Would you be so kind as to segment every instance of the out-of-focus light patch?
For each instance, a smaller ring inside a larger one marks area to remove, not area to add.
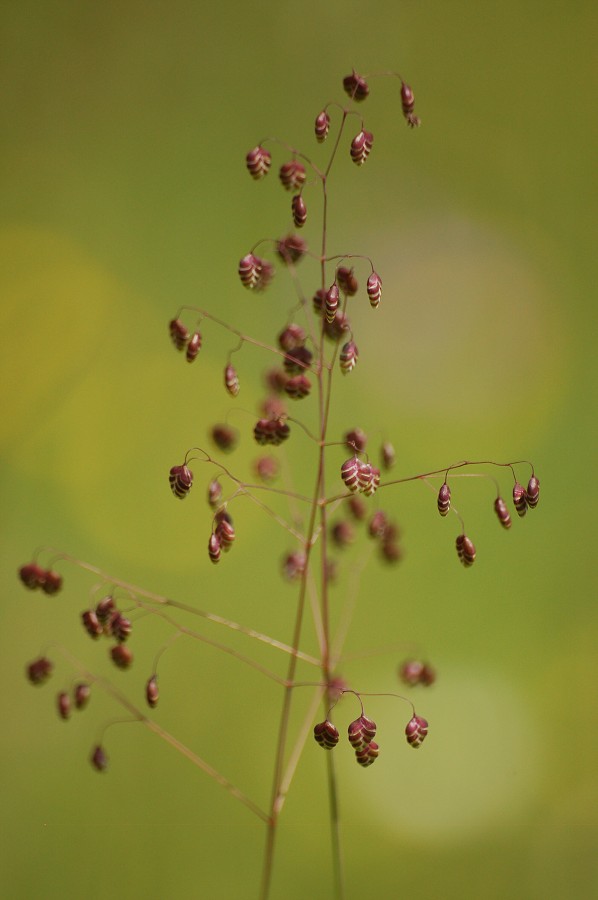
[[[36,460],[41,452],[36,432],[40,423],[51,417],[55,405],[93,362],[94,350],[123,299],[123,289],[79,245],[63,235],[30,227],[13,227],[0,231],[0,295],[3,299],[0,309],[0,328],[4,338],[0,364],[0,380],[5,396],[4,414],[0,423],[0,438],[9,458],[19,461],[30,445]]]
[[[422,746],[416,750],[407,746],[403,730],[411,715],[408,708],[397,710],[397,701],[382,712],[378,700],[375,717],[378,724],[379,759],[376,763],[380,773],[378,779],[356,780],[351,790],[360,792],[359,803],[372,806],[371,813],[384,828],[415,842],[462,842],[481,832],[521,818],[533,802],[542,773],[540,738],[532,717],[534,711],[527,708],[513,686],[488,673],[477,671],[444,674],[442,681],[432,689],[410,692],[418,713],[429,721],[429,732]]]
[[[441,217],[422,220],[396,235],[390,248],[387,235],[377,240],[378,252],[374,260],[383,282],[383,296],[372,331],[358,342],[365,362],[369,344],[375,348],[375,357],[388,379],[388,363],[392,360],[393,403],[407,413],[454,419],[457,423],[515,417],[520,439],[560,404],[567,387],[565,372],[572,342],[564,312],[565,305],[534,263],[509,237],[487,224],[443,213]]]

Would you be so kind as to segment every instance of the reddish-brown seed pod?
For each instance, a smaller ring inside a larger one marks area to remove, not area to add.
[[[108,766],[108,758],[104,750],[101,745],[97,745],[93,750],[90,759],[91,764],[97,771],[102,772],[106,770]]]
[[[89,701],[91,693],[91,689],[88,684],[81,682],[76,685],[74,691],[74,701],[76,709],[80,710],[84,708]]]
[[[336,272],[336,280],[343,293],[348,296],[353,296],[358,292],[359,286],[353,270],[341,265]]]
[[[130,667],[133,661],[133,654],[129,647],[122,643],[118,643],[110,649],[110,656],[114,664],[121,669],[126,669]]]
[[[419,660],[411,659],[403,662],[399,668],[399,676],[404,683],[409,686],[415,686],[419,685],[430,686],[436,679],[436,674],[434,670],[430,665]]]
[[[384,538],[380,548],[382,560],[389,564],[395,564],[401,561],[403,557],[403,552],[398,544],[394,540]]]
[[[340,295],[338,286],[335,281],[326,293],[324,309],[326,320],[331,325],[336,315],[339,305],[339,299]]]
[[[169,322],[169,331],[171,339],[176,349],[180,351],[184,349],[189,338],[189,334],[188,330],[179,319],[174,319]]]
[[[208,486],[207,498],[210,507],[215,508],[219,506],[223,491],[221,483],[218,479],[213,479]]]
[[[210,560],[215,564],[219,562],[221,555],[221,541],[216,533],[212,533],[209,540],[208,547],[208,552]]]
[[[336,342],[341,338],[351,331],[351,328],[349,320],[346,314],[339,309],[333,319],[332,322],[324,321],[324,335],[330,340]]]
[[[272,160],[270,152],[260,145],[258,145],[246,154],[246,164],[249,172],[255,180],[260,180],[267,174],[270,168]]]
[[[374,137],[370,132],[362,130],[352,141],[350,151],[351,158],[356,165],[360,166],[364,164],[372,148]]]
[[[359,480],[360,474],[361,464],[358,458],[354,456],[345,461],[341,467],[341,477],[345,485],[352,493],[356,493],[360,491],[360,484]]]
[[[275,481],[278,477],[280,468],[278,460],[272,456],[262,456],[256,460],[254,465],[256,476],[259,480],[267,484]]]
[[[300,236],[291,234],[279,240],[276,246],[277,252],[279,256],[285,264],[296,263],[300,261],[307,251],[307,244]]]
[[[64,720],[70,719],[71,707],[71,700],[69,694],[63,691],[57,695],[57,708],[59,716]]]
[[[299,374],[288,379],[285,388],[286,394],[291,398],[296,400],[305,398],[311,392],[311,381],[303,374]]]
[[[169,482],[173,493],[178,499],[183,499],[187,496],[191,489],[193,481],[193,474],[189,468],[185,465],[178,465],[171,468],[169,474]]]
[[[384,441],[380,450],[380,455],[382,467],[386,470],[392,469],[396,460],[396,455],[394,447],[389,441]]]
[[[365,484],[362,488],[363,493],[367,496],[372,496],[378,488],[380,484],[381,474],[378,468],[370,464],[362,465],[363,476],[360,471],[360,484]],[[369,465],[369,473],[365,469],[365,465]],[[367,478],[367,484],[365,483]]]
[[[413,128],[420,125],[420,119],[414,115],[414,96],[410,86],[403,82],[401,88],[401,101],[403,114],[409,127]]]
[[[62,576],[51,570],[45,570],[43,573],[43,578],[40,585],[43,592],[48,595],[52,595],[56,593],[61,589],[63,581]]]
[[[291,206],[293,219],[294,223],[297,228],[300,228],[304,226],[307,220],[307,208],[305,202],[300,194],[293,196]]]
[[[497,497],[494,503],[494,509],[501,525],[506,529],[510,528],[512,524],[510,513],[505,502],[501,497]]]
[[[428,732],[428,722],[422,717],[414,715],[408,723],[405,729],[405,732],[407,741],[412,747],[417,748],[422,744]]]
[[[54,665],[45,657],[40,657],[28,665],[26,669],[27,678],[32,684],[37,685],[43,684],[50,676]]]
[[[388,522],[386,514],[381,510],[377,510],[371,517],[368,527],[368,532],[371,538],[383,538],[388,528]]]
[[[348,735],[349,741],[355,750],[360,750],[369,745],[375,736],[377,727],[375,722],[362,714],[360,717],[350,723],[348,727]]]
[[[277,446],[289,437],[290,433],[290,429],[286,422],[281,418],[263,418],[258,420],[254,428],[254,437],[257,443],[263,446],[268,444]]]
[[[526,490],[526,499],[528,507],[533,509],[537,506],[539,498],[539,490],[540,484],[538,478],[534,475],[532,475],[529,480]]]
[[[344,520],[336,523],[332,526],[330,532],[332,541],[338,548],[343,548],[351,544],[355,538],[355,532],[350,522]]]
[[[238,273],[241,281],[244,286],[249,289],[255,289],[260,280],[262,265],[262,260],[250,252],[240,260],[238,267]]]
[[[353,370],[358,360],[359,354],[358,348],[354,341],[350,340],[349,342],[345,343],[341,349],[339,356],[339,364],[343,374],[348,374]]]
[[[367,443],[367,435],[361,428],[357,427],[350,430],[344,436],[344,440],[346,445],[349,450],[353,450],[358,452],[362,452],[365,450]]]
[[[314,313],[319,316],[323,315],[325,307],[326,293],[327,293],[325,289],[318,289],[314,294],[312,300],[312,305]]]
[[[305,167],[298,160],[292,160],[282,165],[279,171],[279,177],[283,187],[287,190],[298,190],[304,184],[306,177]]]
[[[513,502],[516,510],[519,516],[523,517],[526,515],[528,503],[527,504],[526,492],[523,486],[519,482],[515,482],[513,489]]]
[[[236,536],[234,527],[230,518],[223,518],[218,522],[215,533],[220,541],[221,549],[225,552],[229,551],[234,541]]]
[[[305,570],[306,560],[305,554],[298,551],[296,551],[287,555],[282,562],[282,573],[287,580],[293,581],[300,577]]]
[[[319,143],[323,143],[326,139],[328,135],[330,127],[330,117],[325,109],[316,116],[314,128],[316,138]]]
[[[223,452],[229,452],[235,449],[238,441],[238,432],[234,429],[226,424],[217,424],[211,429],[210,436],[216,446]]]
[[[103,632],[103,626],[94,610],[85,610],[81,615],[82,622],[84,627],[87,632],[93,639],[97,639]]]
[[[348,96],[355,101],[363,101],[369,94],[369,87],[365,79],[354,70],[351,75],[345,76],[343,80],[343,87]]]
[[[339,738],[339,733],[336,727],[328,719],[323,722],[319,723],[315,726],[313,731],[316,742],[324,749],[332,749],[338,744]]]
[[[229,363],[224,370],[224,381],[225,387],[229,394],[234,397],[238,395],[240,388],[239,378],[236,369]]]
[[[465,534],[460,534],[456,540],[456,548],[460,560],[465,567],[470,567],[474,563],[476,556],[476,550],[472,541]]]
[[[146,701],[151,708],[155,708],[157,705],[159,697],[159,691],[157,682],[157,678],[154,674],[146,683]]]
[[[367,292],[370,304],[372,308],[378,308],[381,298],[382,282],[379,275],[375,272],[372,272],[367,281]]]
[[[310,367],[313,357],[312,353],[307,347],[303,346],[297,348],[286,354],[283,361],[284,369],[288,375],[299,374]],[[285,388],[286,391],[286,383]]]
[[[114,636],[117,641],[121,643],[127,640],[132,630],[132,625],[131,621],[120,613],[116,612],[110,621],[110,633]]]
[[[284,352],[288,353],[304,345],[306,338],[306,333],[303,327],[295,323],[291,323],[282,330],[278,336],[278,342],[279,346]]]
[[[106,624],[111,618],[116,608],[114,600],[111,595],[107,595],[97,603],[95,613],[97,618],[102,625]]]
[[[367,745],[358,750],[355,751],[356,761],[363,767],[367,767],[373,764],[378,757],[379,753],[379,745],[373,741]]]
[[[440,487],[437,499],[437,504],[438,510],[441,516],[445,517],[449,513],[451,502],[451,493],[450,488],[445,481]]]
[[[21,566],[18,572],[19,578],[28,589],[33,590],[42,586],[46,574],[45,570],[35,563],[34,562]]]
[[[186,350],[186,358],[188,362],[193,362],[197,356],[202,345],[202,336],[200,331],[196,330],[189,339]]]

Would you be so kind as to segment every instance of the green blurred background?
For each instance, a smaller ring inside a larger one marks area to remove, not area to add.
[[[261,138],[273,133],[324,159],[312,136],[313,119],[326,101],[341,98],[340,80],[347,72],[398,69],[413,86],[423,127],[413,134],[404,127],[395,83],[377,80],[363,113],[377,140],[367,165],[359,171],[342,155],[331,188],[331,250],[368,253],[385,282],[382,305],[353,315],[361,356],[358,370],[337,387],[333,434],[355,425],[395,442],[399,475],[420,472],[461,458],[534,459],[542,485],[540,508],[503,533],[489,508],[493,488],[475,478],[458,483],[459,505],[479,552],[475,567],[465,573],[454,555],[455,522],[440,520],[425,486],[406,486],[383,498],[403,527],[404,562],[396,569],[367,568],[349,652],[406,640],[422,647],[441,673],[437,685],[416,701],[432,727],[426,747],[413,755],[401,738],[406,714],[391,701],[376,700],[369,711],[379,723],[382,755],[374,768],[357,771],[348,751],[337,756],[350,897],[499,898],[593,897],[598,893],[596,576],[589,536],[594,532],[595,366],[595,60],[596,9],[591,2],[321,2],[247,4],[31,2],[2,6],[0,278],[2,330],[2,678],[0,883],[4,897],[254,898],[264,838],[261,824],[174,751],[137,725],[112,728],[105,736],[112,770],[99,777],[86,762],[101,722],[116,713],[100,695],[66,725],[54,714],[53,694],[70,676],[66,665],[39,692],[26,684],[22,667],[55,640],[138,696],[165,631],[152,621],[139,622],[133,671],[115,674],[78,624],[92,581],[64,566],[66,588],[55,598],[24,592],[14,573],[40,543],[55,546],[130,581],[290,640],[294,591],[278,579],[279,558],[290,542],[247,502],[235,514],[239,543],[221,567],[210,566],[205,549],[211,521],[200,496],[207,473],[195,467],[199,488],[183,506],[173,502],[164,475],[229,407],[219,380],[228,343],[213,330],[193,368],[172,353],[165,326],[180,304],[198,304],[271,341],[293,296],[282,274],[266,297],[251,297],[238,285],[236,262],[262,236],[277,236],[288,227],[287,200],[273,178],[257,186],[246,174],[243,155]],[[237,662],[181,640],[161,664],[162,701],[155,717],[265,806],[281,692]],[[273,897],[331,896],[323,754],[309,742],[282,819]],[[343,673],[364,690],[396,690],[396,650],[346,664]],[[255,411],[263,358],[244,350],[240,408]],[[234,646],[283,671],[275,652],[237,639]],[[307,444],[300,436],[288,450],[291,467],[304,466]],[[256,453],[247,435],[234,466],[248,465]],[[252,417],[240,412],[233,422],[247,433]]]

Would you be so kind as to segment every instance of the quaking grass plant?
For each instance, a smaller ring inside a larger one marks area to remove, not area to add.
[[[221,328],[231,341],[223,369],[223,388],[235,405],[242,392],[244,349],[249,345],[271,362],[258,415],[244,430],[260,451],[250,475],[236,469],[234,451],[240,434],[228,421],[211,425],[211,445],[189,448],[169,470],[169,483],[174,497],[183,501],[193,491],[197,469],[204,471],[206,545],[210,561],[217,566],[233,563],[236,532],[234,517],[240,500],[249,499],[271,518],[273,528],[283,528],[292,543],[282,565],[282,577],[296,586],[296,601],[286,636],[268,635],[196,605],[157,595],[65,554],[41,551],[18,571],[24,587],[53,595],[63,587],[63,570],[72,564],[92,575],[89,607],[80,614],[83,629],[119,669],[131,669],[135,642],[142,639],[144,620],[157,616],[169,632],[165,642],[155,648],[153,669],[146,673],[145,696],[125,695],[114,682],[93,672],[64,646],[54,644],[26,666],[29,682],[40,686],[50,678],[58,654],[73,672],[68,685],[60,687],[55,700],[59,717],[67,720],[74,711],[84,709],[95,690],[105,691],[122,711],[168,743],[264,823],[265,841],[259,897],[270,897],[278,825],[302,752],[324,753],[329,801],[334,895],[345,896],[339,829],[340,816],[335,759],[337,752],[352,752],[359,767],[368,769],[378,758],[377,726],[366,710],[372,696],[395,698],[404,703],[406,743],[418,749],[427,737],[429,725],[410,700],[380,684],[375,692],[347,682],[341,672],[344,645],[358,598],[358,580],[341,596],[332,593],[338,569],[354,549],[367,558],[366,541],[385,564],[396,565],[402,557],[399,529],[380,501],[406,482],[423,481],[437,492],[437,513],[456,522],[456,558],[467,569],[476,562],[476,548],[452,502],[451,487],[462,476],[476,474],[492,478],[496,489],[494,512],[501,527],[511,529],[511,515],[491,469],[512,477],[512,502],[519,518],[538,505],[539,481],[530,462],[445,461],[432,471],[396,476],[394,447],[387,439],[374,448],[362,429],[349,420],[344,434],[331,434],[329,424],[337,379],[354,379],[360,363],[351,314],[355,304],[370,305],[375,329],[375,313],[383,298],[383,281],[372,259],[332,242],[328,224],[330,174],[340,153],[348,153],[357,169],[365,165],[375,142],[361,113],[372,83],[390,85],[410,130],[419,126],[412,90],[399,74],[386,72],[363,76],[354,71],[343,79],[345,102],[330,102],[315,116],[315,140],[321,147],[317,159],[275,138],[262,138],[246,156],[246,168],[256,183],[270,175],[273,151],[282,157],[277,177],[289,197],[284,215],[292,220],[292,230],[277,239],[259,239],[237,264],[241,287],[256,296],[267,290],[275,274],[287,280],[296,298],[282,312],[273,334],[258,339],[217,318],[210,310],[183,305],[168,323],[174,348],[190,363],[209,351],[211,331]],[[159,671],[162,658],[183,637],[226,653],[280,686],[281,704],[277,738],[274,743],[270,803],[262,806],[216,768],[216,761],[197,753],[159,725]],[[186,623],[190,618],[240,633],[269,646],[288,660],[282,675]],[[398,666],[399,677],[407,688],[432,685],[436,677],[433,665],[419,658],[404,658]],[[283,466],[288,441],[302,442],[302,476],[310,479],[311,493],[294,490],[293,473]],[[108,769],[109,743],[105,732],[89,753],[92,767],[101,773]],[[306,714],[298,728],[290,713],[298,690],[311,692]],[[300,233],[307,222],[319,241],[318,249],[310,248]],[[317,656],[304,650],[307,624],[316,636]],[[366,532],[364,541],[355,541],[359,530]],[[319,210],[312,223],[312,206]]]

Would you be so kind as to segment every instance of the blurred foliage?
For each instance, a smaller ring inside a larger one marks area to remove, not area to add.
[[[433,495],[421,485],[406,485],[384,500],[403,525],[405,558],[399,569],[366,569],[349,653],[404,642],[422,646],[441,676],[417,707],[431,721],[430,738],[416,756],[403,742],[404,712],[381,700],[371,704],[382,744],[377,766],[358,772],[348,752],[338,757],[349,896],[559,899],[598,893],[596,576],[587,540],[596,498],[589,477],[595,458],[595,223],[589,201],[595,186],[595,5],[588,2],[410,2],[263,4],[250,15],[243,4],[27,1],[2,7],[0,292],[2,416],[0,426],[2,509],[2,682],[0,887],[6,897],[254,897],[263,845],[262,825],[186,761],[137,725],[113,727],[107,737],[112,770],[99,777],[86,762],[100,723],[115,714],[110,702],[95,695],[88,711],[64,725],[55,714],[52,696],[71,675],[64,665],[45,689],[31,689],[21,674],[26,663],[57,639],[95,668],[100,653],[77,621],[88,600],[89,580],[68,568],[66,590],[52,599],[24,592],[14,574],[38,544],[50,544],[126,579],[290,640],[294,593],[277,572],[288,541],[247,502],[235,515],[239,545],[217,570],[206,559],[209,513],[198,497],[207,478],[197,465],[197,494],[179,507],[166,488],[166,473],[230,406],[220,384],[228,344],[214,332],[192,368],[173,354],[165,326],[180,304],[197,304],[271,342],[290,306],[283,275],[264,297],[247,296],[237,281],[236,263],[256,240],[288,229],[287,201],[272,180],[256,186],[244,171],[244,153],[272,133],[317,155],[312,122],[325,101],[339,98],[346,72],[398,69],[414,88],[422,129],[406,130],[395,85],[379,79],[362,112],[377,141],[362,171],[341,158],[331,184],[331,251],[372,255],[385,286],[379,311],[355,311],[360,367],[336,388],[331,434],[358,425],[397,446],[399,474],[413,474],[463,458],[534,459],[542,485],[540,508],[504,534],[491,514],[492,488],[475,478],[459,484],[459,506],[479,550],[475,568],[465,573],[454,556],[454,529],[435,514]],[[160,721],[266,805],[281,692],[231,659],[182,640],[162,662]],[[329,896],[330,883],[326,793],[321,752],[309,743],[283,815],[273,897]],[[394,690],[399,653],[381,651],[342,670],[362,690]],[[139,697],[164,631],[151,622],[137,644],[134,670],[113,677]],[[263,359],[245,349],[237,427],[252,422]],[[275,666],[274,652],[238,639],[234,645]],[[304,467],[305,442],[288,445],[291,466]],[[247,467],[256,453],[247,436],[238,457]]]

